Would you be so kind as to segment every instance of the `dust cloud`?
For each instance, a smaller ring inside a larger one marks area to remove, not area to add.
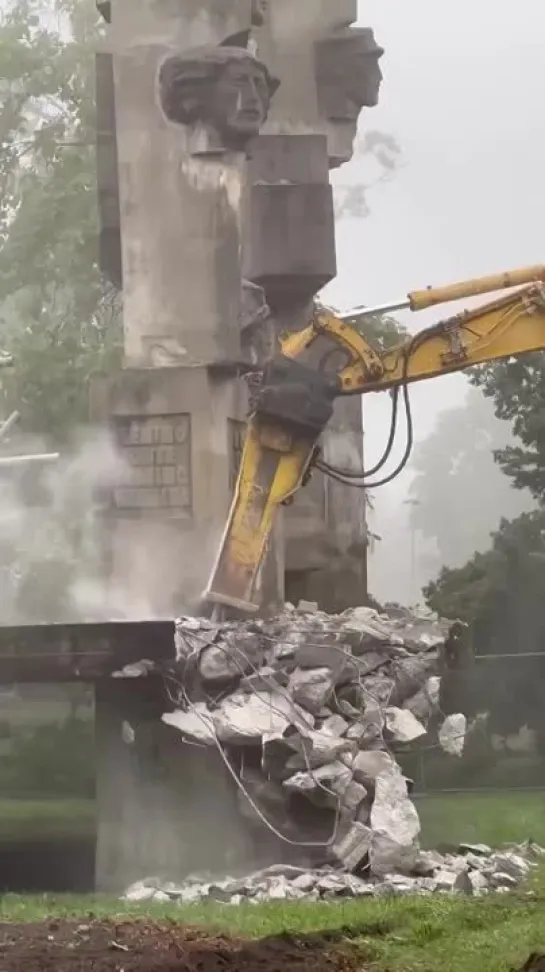
[[[146,601],[144,591],[127,590],[109,583],[106,555],[109,526],[105,515],[111,491],[126,478],[127,468],[110,435],[103,428],[81,431],[69,454],[60,456],[56,463],[42,465],[34,464],[0,471],[0,574],[3,594],[0,609],[0,624],[13,624],[113,620],[147,616],[152,607]],[[47,446],[37,438],[17,434],[16,450],[18,454],[48,453]]]

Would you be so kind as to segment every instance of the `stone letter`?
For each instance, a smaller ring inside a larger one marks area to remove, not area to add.
[[[319,110],[321,116],[342,139],[343,148],[338,154],[336,165],[349,160],[352,156],[359,114],[363,107],[375,107],[378,103],[382,74],[379,62],[385,50],[376,44],[373,31],[367,28],[345,28],[315,43],[315,67]]]
[[[161,66],[159,73],[159,93],[163,112],[169,121],[187,126],[191,131],[191,155],[210,155],[228,151],[243,152],[250,141],[258,134],[268,115],[271,100],[279,85],[279,81],[272,77],[265,65],[246,49],[222,45],[215,47],[207,47],[168,57]]]

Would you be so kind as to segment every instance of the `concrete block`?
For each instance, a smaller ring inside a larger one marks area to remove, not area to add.
[[[113,586],[122,600],[129,598],[135,617],[173,617],[194,606],[204,589],[224,525],[231,498],[233,472],[239,459],[231,452],[237,444],[232,431],[244,422],[246,405],[244,385],[227,378],[212,377],[206,369],[163,369],[126,369],[112,379],[96,379],[92,387],[92,418],[108,423],[122,459],[122,473],[108,497],[104,497],[104,516],[109,525],[107,558]]]
[[[243,276],[263,288],[270,306],[275,310],[289,304],[309,301],[336,273],[333,194],[328,177],[326,142],[320,135],[265,136],[254,144],[247,167],[247,183],[243,228]]]

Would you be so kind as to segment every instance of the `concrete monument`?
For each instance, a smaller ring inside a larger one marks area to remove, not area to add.
[[[274,315],[277,331],[299,329],[308,322],[316,295],[336,273],[333,200],[328,171],[351,159],[361,108],[376,105],[382,76],[379,62],[383,53],[370,29],[352,27],[357,17],[357,0],[308,0],[295,6],[290,0],[272,0],[257,38],[259,55],[282,82],[261,135],[253,145],[248,165],[243,241],[243,270],[245,277],[263,288]],[[366,549],[367,537],[364,493],[316,474],[286,513],[286,594],[290,600],[318,600],[321,606],[334,610],[361,603],[366,594]],[[360,399],[337,401],[334,418],[323,438],[324,455],[329,461],[350,470],[363,469],[363,431]]]
[[[348,27],[337,31],[315,43],[315,67],[319,114],[326,122],[328,131],[330,164],[333,168],[352,159],[360,112],[365,107],[372,108],[378,104],[382,75],[379,62],[385,50],[377,45],[372,29]]]
[[[251,25],[261,27],[266,23],[268,16],[270,4],[270,0],[252,0],[251,15]]]
[[[115,104],[115,123],[103,84],[100,102],[99,178],[104,239],[102,250],[108,276],[123,288],[125,357],[122,373],[93,387],[94,416],[107,419],[126,461],[126,479],[118,484],[111,501],[108,558],[113,588],[121,583],[134,594],[135,616],[172,616],[189,609],[202,590],[224,524],[240,458],[247,407],[246,389],[238,374],[270,356],[280,330],[304,327],[317,293],[336,273],[333,202],[328,170],[339,163],[339,130],[345,158],[351,150],[359,106],[371,103],[380,53],[368,31],[355,31],[356,0],[117,0],[101,6],[110,25],[106,50],[114,70],[104,74]],[[188,848],[204,844],[193,823],[203,817],[198,807],[227,807],[232,796],[218,766],[196,774],[165,726],[157,728],[157,710],[164,705],[160,686],[129,679],[97,690],[99,824],[97,884],[111,891],[159,867],[175,877],[194,865]],[[286,578],[290,597],[316,598],[330,610],[365,600],[365,508],[362,494],[315,475],[289,512],[286,571],[278,535],[261,581],[265,604],[283,596]],[[359,400],[340,402],[324,441],[325,458],[341,466],[362,466],[362,427]],[[140,726],[133,751],[122,741],[123,721]],[[348,63],[336,72],[336,49]],[[221,850],[210,843],[211,867]]]
[[[279,82],[273,78],[266,67],[246,49],[229,46],[208,47],[168,57],[161,65],[159,72],[159,96],[164,113],[168,121],[186,126],[190,131],[189,151],[194,156],[231,152],[244,152],[250,140],[258,134],[267,118],[272,98],[279,86]]]

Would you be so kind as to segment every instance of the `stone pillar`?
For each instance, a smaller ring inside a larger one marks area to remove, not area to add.
[[[291,0],[272,0],[261,5],[262,17],[254,25],[252,41],[258,54],[283,81],[263,131],[253,148],[248,168],[248,198],[244,240],[244,276],[263,287],[276,319],[278,330],[296,330],[307,323],[315,295],[336,274],[332,194],[327,172],[352,158],[360,109],[376,105],[381,78],[379,63],[382,53],[370,30],[351,27],[357,17],[357,0],[309,0],[295,5]],[[311,482],[286,512],[286,597],[316,600],[329,611],[364,603],[367,591],[365,500],[362,492],[326,478],[316,471]],[[333,420],[323,438],[324,454],[329,461],[348,469],[363,469],[363,431],[360,399],[339,400]]]
[[[191,873],[206,871],[220,875],[233,872],[236,867],[251,862],[237,806],[237,792],[217,752],[184,744],[178,732],[161,723],[160,716],[169,706],[161,684],[151,678],[98,682],[95,692],[98,824],[96,870],[98,891],[114,894],[122,892],[130,883],[149,876],[180,882]]]
[[[97,382],[93,394],[95,418],[108,418],[126,461],[126,477],[112,497],[111,564],[114,583],[129,590],[139,613],[176,615],[193,603],[204,588],[230,504],[233,433],[246,419],[245,385],[236,377],[244,352],[242,339],[240,210],[248,146],[265,121],[278,83],[266,66],[246,48],[252,21],[252,0],[187,0],[182,4],[168,0],[114,0],[108,46],[114,69],[109,75],[106,53],[97,76],[104,92],[113,75],[115,94],[115,145],[106,96],[99,100],[99,129],[107,132],[99,147],[99,185],[109,191],[100,193],[103,235],[110,241],[117,186],[124,311],[125,369],[111,381]],[[283,597],[280,571],[274,565],[267,574],[267,600],[276,602]],[[122,277],[115,269],[110,248],[110,279]]]
[[[247,148],[265,121],[278,82],[246,46],[251,30],[253,0],[113,0],[102,74],[97,72],[98,94],[113,86],[116,103],[113,145],[111,99],[99,97],[99,178],[102,224],[111,242],[118,222],[118,271],[113,248],[103,253],[104,270],[123,292],[124,368],[113,378],[97,379],[92,389],[92,416],[108,422],[125,464],[109,502],[109,568],[113,607],[122,599],[132,619],[177,615],[191,608],[205,587],[229,507],[239,431],[246,417],[245,385],[237,378],[243,354],[241,283],[241,204]],[[100,887],[115,891],[132,879],[160,869],[177,879],[192,868],[213,866],[216,834],[229,847],[235,837],[224,829],[225,790],[215,788],[197,808],[187,753],[178,736],[171,759],[164,727],[155,726],[147,756],[135,756],[120,739],[125,712],[138,720],[144,681],[97,688],[97,726],[99,742],[99,828],[96,877]],[[263,577],[265,600],[278,601],[283,592],[277,563]],[[196,776],[204,766],[201,750],[196,754]],[[209,810],[213,822],[207,830],[202,819]]]

